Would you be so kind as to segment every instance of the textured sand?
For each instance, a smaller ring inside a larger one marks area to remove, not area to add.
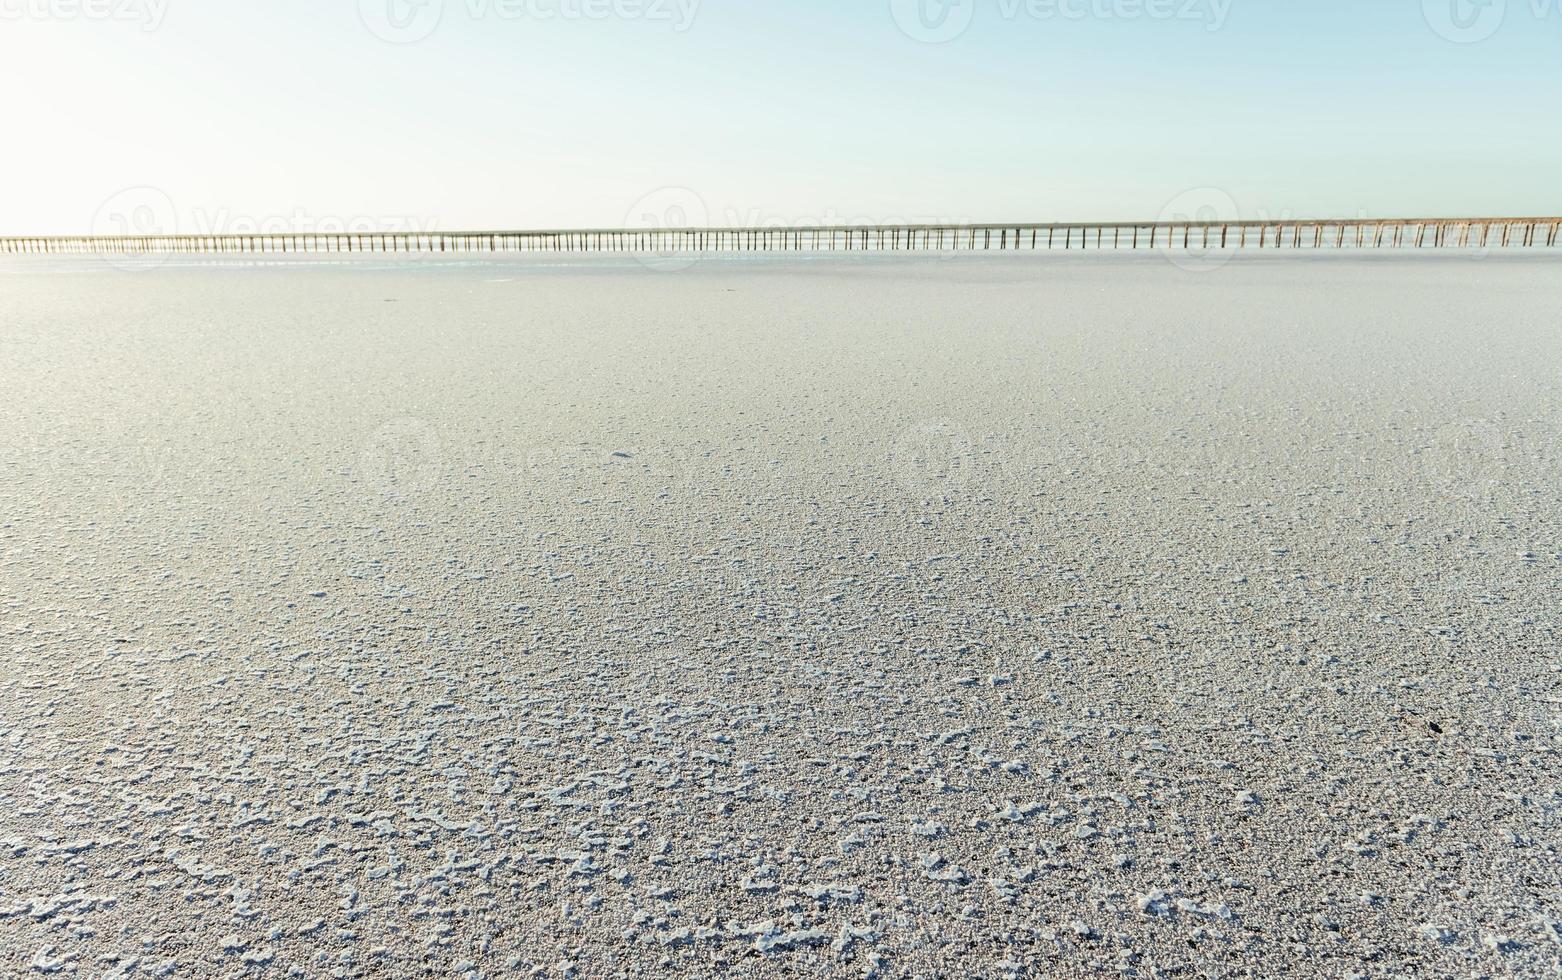
[[[613,259],[117,271],[89,262],[0,266],[0,975],[163,976],[719,976],[1555,976],[1562,956],[1562,658],[1557,641],[1562,581],[1562,265],[1556,257],[1243,256],[1203,276],[1147,255],[709,259],[672,274]]]

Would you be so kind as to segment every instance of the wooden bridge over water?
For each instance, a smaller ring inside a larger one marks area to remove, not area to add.
[[[1199,222],[900,225],[863,225],[751,228],[676,228],[514,231],[361,231],[248,234],[167,234],[136,236],[64,236],[0,237],[0,254],[84,254],[117,255],[194,253],[213,254],[516,252],[616,252],[662,254],[757,251],[972,251],[1110,249],[1427,249],[1552,248],[1562,244],[1562,217],[1370,219]]]

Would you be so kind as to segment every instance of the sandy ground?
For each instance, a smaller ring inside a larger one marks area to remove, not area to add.
[[[1150,255],[713,258],[671,273],[620,259],[115,270],[94,262],[0,264],[0,976],[171,976],[1009,976],[1545,976],[1562,970],[1562,661],[1557,638],[1562,589],[1562,268],[1557,257],[1244,256],[1202,275]]]

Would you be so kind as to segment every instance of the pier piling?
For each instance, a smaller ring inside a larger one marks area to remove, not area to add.
[[[1562,217],[1236,221],[1211,222],[981,224],[849,226],[805,226],[786,228],[615,229],[536,231],[313,233],[129,236],[0,236],[0,255],[153,255],[176,254],[257,255],[271,254],[601,252],[698,253],[732,251],[878,251],[1137,250],[1142,247],[1177,250],[1280,248],[1555,248],[1562,244]]]

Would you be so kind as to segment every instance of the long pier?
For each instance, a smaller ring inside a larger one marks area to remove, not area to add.
[[[85,254],[116,255],[194,253],[215,254],[517,252],[617,252],[662,254],[757,251],[974,251],[1108,249],[1421,249],[1551,248],[1562,244],[1562,217],[1366,219],[1205,222],[985,224],[497,231],[329,232],[246,234],[165,234],[141,236],[64,236],[0,237],[0,254]]]

